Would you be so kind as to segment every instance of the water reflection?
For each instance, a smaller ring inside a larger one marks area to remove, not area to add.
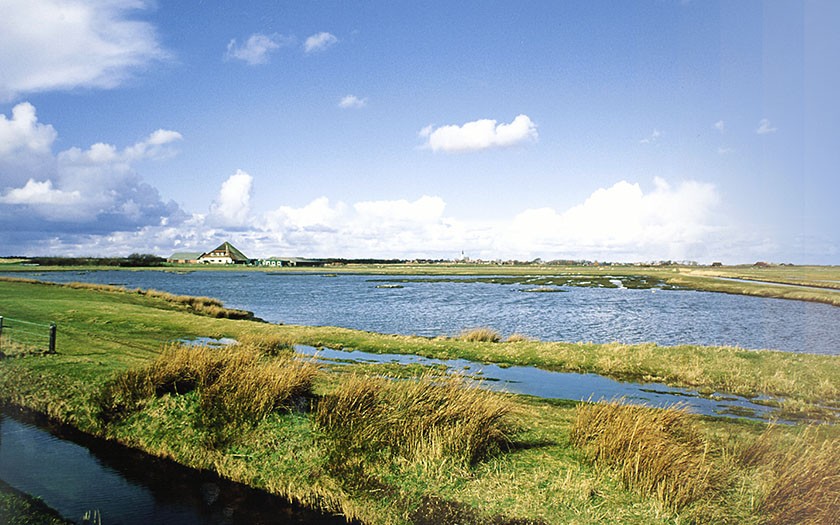
[[[337,364],[352,362],[373,363],[417,364],[425,366],[442,366],[451,372],[462,373],[469,377],[482,379],[485,387],[495,390],[555,399],[567,399],[579,401],[624,398],[630,403],[661,407],[683,402],[691,412],[706,415],[768,419],[772,408],[744,397],[720,393],[704,394],[659,383],[646,383],[620,382],[595,374],[553,372],[531,367],[518,366],[502,367],[492,364],[482,364],[460,359],[442,360],[411,355],[389,354],[375,354],[359,351],[342,351],[298,345],[295,351],[305,355],[316,355],[321,359]]]
[[[280,498],[221,479],[213,473],[195,471],[137,451],[89,437],[64,427],[36,425],[32,419],[22,420],[7,413],[0,415],[0,478],[16,489],[40,498],[67,519],[79,521],[86,511],[98,508],[106,525],[139,525],[172,524],[197,525],[274,524],[346,525],[343,519],[314,512],[290,504]]]

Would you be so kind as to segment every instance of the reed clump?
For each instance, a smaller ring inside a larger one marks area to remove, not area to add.
[[[304,407],[312,396],[312,384],[319,369],[314,362],[295,359],[291,354],[278,357],[267,357],[262,347],[239,344],[224,348],[196,347],[172,345],[164,349],[160,356],[147,367],[125,370],[103,386],[97,400],[101,420],[106,423],[121,419],[142,408],[150,399],[168,394],[180,395],[196,391],[199,405],[198,422],[216,441],[229,435],[231,430],[246,424],[255,423],[275,411]]]
[[[700,430],[684,408],[679,406],[663,409],[626,405],[619,401],[579,404],[571,433],[571,442],[584,450],[588,458],[596,464],[615,469],[625,487],[644,495],[658,498],[667,508],[677,511],[698,500],[715,496],[722,475],[709,455],[709,447]]]
[[[463,331],[459,334],[458,339],[470,342],[488,342],[497,343],[502,340],[501,334],[494,329],[487,327],[480,327],[469,329]]]
[[[266,356],[277,356],[285,354],[290,354],[294,352],[294,343],[289,337],[281,334],[261,334],[245,333],[238,336],[238,344],[247,347],[251,348]]]
[[[318,401],[314,419],[316,426],[329,442],[333,455],[375,457],[381,455],[401,458],[410,462],[447,461],[459,466],[469,466],[506,447],[517,429],[510,419],[512,406],[504,396],[484,390],[458,376],[445,377],[425,375],[416,380],[390,380],[386,378],[350,375],[333,391]]]
[[[779,429],[771,426],[741,452],[739,459],[743,467],[757,469],[767,488],[757,509],[765,518],[764,524],[775,525],[792,523],[813,525],[840,523],[840,444],[837,440],[818,436],[818,427],[809,427],[793,439],[785,439]]]

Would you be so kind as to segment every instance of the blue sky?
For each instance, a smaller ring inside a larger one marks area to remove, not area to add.
[[[0,238],[6,255],[126,255],[133,252],[205,251],[228,239],[248,255],[425,258],[580,258],[619,261],[677,260],[840,264],[839,90],[840,3],[831,1],[717,2],[696,0],[495,2],[277,2],[102,0],[0,0]]]

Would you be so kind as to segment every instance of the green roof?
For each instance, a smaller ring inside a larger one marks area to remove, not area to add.
[[[169,258],[171,260],[197,260],[202,254],[202,252],[177,252],[172,254]]]

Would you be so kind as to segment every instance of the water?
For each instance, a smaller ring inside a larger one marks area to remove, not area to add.
[[[337,326],[377,332],[431,336],[456,334],[464,329],[487,325],[507,335],[518,333],[544,341],[571,341],[676,344],[727,345],[751,349],[766,349],[836,355],[840,354],[840,308],[818,303],[681,290],[563,287],[566,293],[522,293],[531,286],[484,283],[415,281],[402,283],[403,288],[377,288],[379,276],[344,274],[337,275],[248,272],[194,272],[187,274],[153,271],[99,271],[95,272],[51,272],[15,275],[59,282],[80,281],[164,290],[179,294],[217,297],[230,307],[250,310],[265,320],[276,323]]]
[[[281,499],[219,478],[211,473],[196,471],[110,443],[88,437],[65,428],[39,426],[34,422],[0,414],[0,478],[20,491],[37,496],[67,519],[80,521],[86,511],[99,509],[104,524],[111,525],[226,525],[268,523],[323,525],[347,524],[346,520],[295,507]]]
[[[303,355],[316,356],[321,360],[338,364],[350,362],[377,363],[416,364],[427,366],[443,366],[451,373],[459,373],[473,379],[481,379],[483,387],[499,391],[556,399],[565,399],[581,401],[624,398],[628,403],[659,407],[671,406],[678,403],[685,405],[689,411],[702,415],[747,417],[769,419],[772,407],[744,397],[718,393],[704,394],[659,383],[648,383],[620,382],[594,374],[569,373],[548,371],[532,367],[517,366],[503,367],[491,364],[481,364],[461,359],[442,360],[412,355],[390,354],[375,354],[359,351],[342,351],[298,345],[295,350]]]

